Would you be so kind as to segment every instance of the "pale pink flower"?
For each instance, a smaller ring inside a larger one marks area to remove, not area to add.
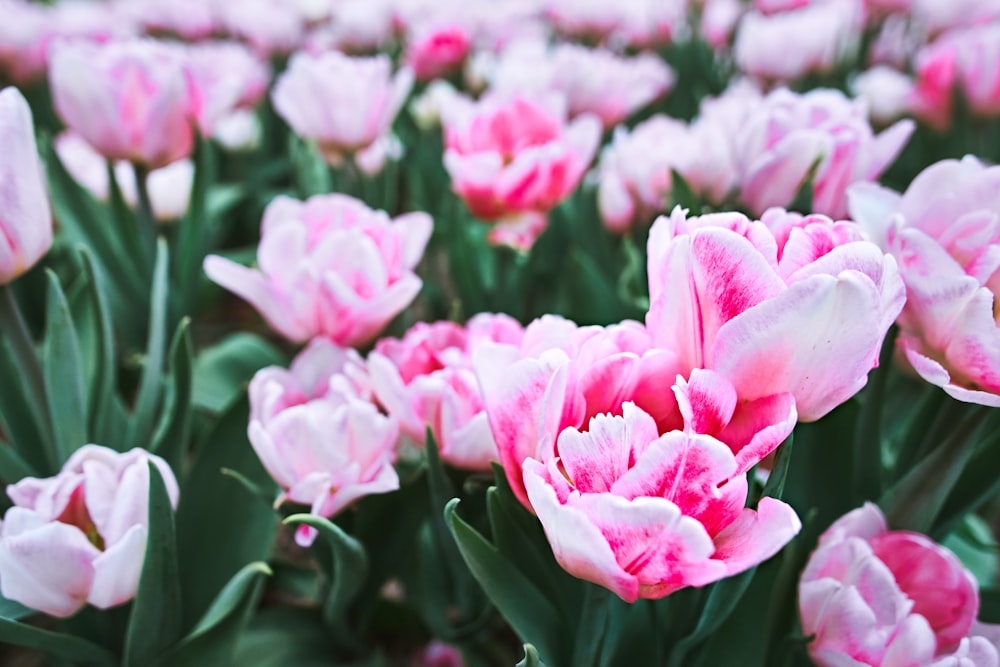
[[[909,111],[914,88],[914,81],[909,77],[895,68],[885,65],[878,65],[857,75],[851,84],[852,92],[867,104],[871,119],[876,123],[887,124],[899,119]]]
[[[43,169],[36,147],[31,110],[23,96],[15,87],[0,89],[0,154],[3,158],[0,162],[0,284],[5,284],[23,274],[47,253],[52,243],[53,228],[52,217],[44,181]]]
[[[149,172],[146,183],[154,218],[161,221],[173,220],[182,217],[188,209],[194,177],[194,163],[186,158]],[[110,194],[106,159],[82,138],[71,131],[66,131],[56,137],[53,143],[60,161],[73,178],[92,193],[97,200],[108,201]],[[120,161],[114,164],[115,179],[124,199],[132,208],[136,208],[138,200],[135,171],[130,162]]]
[[[799,585],[799,610],[804,635],[814,637],[808,646],[810,656],[820,667],[906,665],[934,667],[995,667],[1000,661],[996,647],[973,627],[979,605],[977,581],[952,552],[919,533],[888,530],[884,516],[875,504],[868,503],[837,520],[822,536],[801,577]]]
[[[594,116],[584,115],[566,124],[564,110],[554,111],[521,97],[509,99],[488,98],[475,105],[452,104],[444,116],[445,166],[451,176],[453,189],[478,219],[497,222],[491,233],[491,241],[529,248],[545,226],[545,215],[576,189],[594,156],[601,134],[600,122]]]
[[[178,500],[178,486],[172,471],[161,458],[138,448],[122,453],[96,445],[86,445],[75,452],[66,462],[57,476],[46,478],[26,478],[8,487],[6,492],[15,505],[6,513],[0,526],[0,591],[5,597],[52,616],[68,618],[88,603],[103,609],[124,603],[135,596],[145,555],[148,530],[149,462],[155,465],[163,479],[172,505],[176,507]]]
[[[139,22],[149,31],[155,33],[170,33],[191,41],[207,38],[219,29],[216,13],[213,9],[213,3],[202,0],[119,0],[119,5]]]
[[[1000,0],[951,0],[944,2],[937,0],[910,0],[910,13],[915,22],[922,27],[926,33],[933,35],[955,27],[978,25],[985,25],[1000,18]]]
[[[651,228],[648,245],[650,308],[645,321],[657,345],[678,354],[683,374],[693,368],[709,368],[727,377],[742,401],[788,392],[794,395],[800,420],[815,421],[858,392],[866,384],[868,372],[876,366],[883,339],[904,304],[904,289],[895,260],[866,238],[859,225],[818,215],[804,216],[779,209],[768,210],[758,222],[737,213],[719,213],[690,218],[677,208],[670,217],[661,217]]]
[[[705,0],[701,16],[699,31],[703,39],[713,48],[718,49],[728,46],[738,23],[747,9],[741,0]]]
[[[613,3],[602,0],[544,0],[546,15],[558,31],[572,36],[599,40],[614,46],[652,47],[667,44],[684,35],[688,9],[688,0],[621,0]]]
[[[0,71],[16,83],[26,83],[41,78],[45,73],[47,60],[46,55],[47,41],[46,36],[52,20],[52,11],[50,7],[25,0],[0,0],[0,16],[5,17],[0,23]]]
[[[205,42],[188,47],[186,57],[186,67],[191,85],[194,111],[201,131],[206,136],[214,135],[219,124],[236,110],[255,107],[265,96],[271,77],[270,67],[245,46],[237,42],[221,42]]]
[[[953,96],[959,93],[972,113],[980,116],[993,117],[1000,115],[1000,71],[997,66],[1000,56],[1000,25],[990,24],[982,26],[956,29],[947,32],[917,54],[917,78],[911,101],[914,113],[935,127],[943,129],[951,122]]]
[[[418,293],[423,283],[413,271],[431,234],[432,221],[426,213],[414,212],[391,219],[385,212],[372,210],[358,200],[342,194],[318,195],[302,202],[282,195],[273,200],[264,211],[257,257],[260,269],[254,270],[214,255],[205,259],[205,270],[211,279],[253,304],[274,329],[292,341],[301,342],[322,335],[343,346],[361,346],[372,340]]]
[[[358,53],[383,49],[394,36],[393,9],[394,0],[334,0],[330,20],[314,28],[304,40],[303,49],[315,56],[330,50],[339,50],[350,53]]]
[[[189,155],[193,147],[195,111],[185,72],[183,52],[179,47],[145,38],[99,45],[80,41],[55,43],[51,51],[50,82],[55,108],[66,124],[108,159],[130,161],[154,170]]]
[[[378,341],[368,358],[372,386],[379,403],[399,421],[404,434],[419,446],[423,446],[427,428],[431,429],[443,460],[457,467],[475,470],[488,470],[490,461],[499,459],[484,409],[481,392],[472,368],[472,356],[477,348],[485,342],[519,344],[524,330],[517,321],[503,314],[480,313],[463,326],[447,321],[415,324],[402,339],[384,338]]]
[[[971,156],[960,161],[946,160],[931,165],[917,176],[903,195],[873,185],[851,188],[851,214],[897,258],[907,294],[906,306],[899,318],[898,350],[923,379],[942,388],[957,400],[1000,407],[1000,332],[996,320],[995,303],[1000,286],[1000,167],[987,167]]]
[[[363,496],[399,489],[399,479],[393,467],[398,436],[398,424],[393,417],[382,414],[373,403],[363,360],[354,350],[341,348],[325,339],[318,338],[312,341],[293,361],[290,368],[268,367],[257,372],[249,386],[250,416],[248,435],[250,442],[265,468],[282,490],[276,505],[286,501],[309,505],[312,514],[329,518]],[[295,533],[298,543],[307,547],[315,537],[316,530],[303,526]]]
[[[789,81],[811,73],[822,73],[831,71],[857,48],[864,22],[864,8],[861,0],[839,0],[834,2],[817,3],[798,9],[765,16],[757,12],[749,12],[742,19],[737,30],[734,46],[734,58],[740,70],[757,78],[766,80]]]
[[[815,89],[805,94],[794,93],[786,89],[778,89],[766,96],[761,103],[750,109],[740,133],[736,135],[734,149],[740,184],[740,199],[756,215],[773,206],[788,206],[812,174],[813,193],[812,211],[835,217],[846,215],[846,189],[852,182],[876,180],[899,154],[916,126],[911,120],[902,120],[878,134],[872,130],[863,104],[831,89]]]
[[[521,345],[483,345],[475,360],[491,426],[508,480],[517,497],[538,515],[557,560],[571,574],[609,588],[626,601],[662,597],[684,586],[701,586],[742,571],[772,556],[799,531],[800,524],[792,509],[778,500],[762,499],[758,511],[744,509],[747,495],[746,471],[778,446],[795,425],[794,399],[787,393],[751,403],[741,401],[726,377],[698,368],[686,378],[678,375],[679,361],[672,351],[655,348],[641,325],[632,321],[610,327],[581,327],[550,317],[529,326]],[[545,347],[555,339],[560,347]]]
[[[224,30],[246,42],[263,58],[291,53],[297,49],[303,40],[305,28],[304,21],[292,3],[281,0],[242,0],[238,2],[223,1],[213,3],[219,23]]]
[[[286,71],[279,76],[272,92],[272,100],[276,110],[300,137],[315,140],[329,162],[336,164],[346,156],[366,148],[388,133],[413,84],[413,71],[405,66],[392,76],[392,63],[385,54],[372,57],[351,57],[338,52],[329,52],[315,56],[300,52],[293,56]]]

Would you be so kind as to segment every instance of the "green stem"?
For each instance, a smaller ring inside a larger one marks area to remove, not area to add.
[[[155,250],[156,240],[156,222],[148,189],[148,179],[150,171],[147,167],[135,164],[134,169],[137,196],[139,232],[145,249],[153,254]]]

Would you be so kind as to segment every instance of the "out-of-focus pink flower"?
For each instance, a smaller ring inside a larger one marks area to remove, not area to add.
[[[443,117],[445,144],[444,163],[452,179],[453,190],[462,198],[475,217],[497,223],[489,236],[493,242],[528,249],[545,226],[545,214],[576,189],[594,156],[601,134],[600,123],[595,116],[584,115],[567,124],[564,113],[554,112],[536,103],[518,96],[511,99],[487,99],[475,105],[451,105]]]
[[[867,103],[871,119],[875,122],[885,124],[893,122],[907,113],[910,109],[910,102],[914,89],[914,82],[910,77],[887,65],[878,65],[856,76],[852,84],[852,90],[856,96]]]
[[[941,387],[957,400],[1000,407],[1000,332],[995,319],[995,304],[1000,287],[1000,167],[987,167],[971,156],[960,161],[946,160],[931,165],[917,176],[903,195],[873,185],[851,188],[851,214],[897,258],[907,294],[906,305],[899,319],[898,350],[925,380]]]
[[[864,23],[864,8],[861,0],[839,0],[841,1],[811,4],[803,8],[766,16],[756,12],[749,12],[743,17],[737,30],[734,47],[734,57],[740,70],[759,79],[789,81],[807,74],[829,72],[857,46]]]
[[[758,512],[744,508],[747,495],[746,471],[777,447],[793,428],[796,416],[793,398],[787,393],[753,403],[742,402],[727,379],[711,370],[695,369],[686,380],[675,373],[681,366],[674,352],[655,348],[641,325],[632,321],[614,326],[577,328],[565,321],[547,317],[529,326],[521,345],[483,345],[474,362],[483,389],[489,419],[507,477],[517,497],[538,515],[557,560],[571,574],[607,587],[627,601],[662,597],[684,586],[701,586],[747,569],[773,555],[798,532],[800,524],[791,507],[772,499],[761,500]],[[673,378],[673,392],[662,391],[667,378]]]
[[[173,220],[182,217],[188,210],[194,175],[194,163],[189,159],[183,159],[147,173],[147,186],[154,218],[161,221]],[[68,130],[55,138],[54,147],[63,165],[78,183],[88,189],[97,200],[106,201],[109,197],[109,186],[106,160],[78,135]],[[131,207],[136,208],[138,199],[134,168],[129,162],[121,161],[114,165],[115,178],[124,199]]]
[[[936,129],[945,129],[951,123],[953,100],[957,88],[959,75],[958,54],[959,43],[953,40],[942,39],[919,51],[915,59],[915,83],[909,99],[909,105],[915,115]]]
[[[687,20],[688,0],[621,0],[617,2],[608,2],[604,0],[544,0],[546,15],[558,31],[577,37],[596,39],[613,46],[653,47],[670,43],[683,34]]]
[[[924,665],[931,667],[995,667],[1000,661],[996,647],[973,628],[979,605],[977,582],[952,552],[919,533],[889,530],[878,506],[868,503],[839,519],[823,534],[802,575],[799,584],[799,611],[804,635],[814,637],[808,647],[810,657],[821,667],[841,666]]]
[[[972,112],[980,116],[993,117],[1000,115],[1000,76],[996,64],[1000,59],[1000,25],[991,24],[982,26],[950,30],[917,54],[916,63],[917,78],[911,101],[914,113],[936,128],[943,129],[951,123],[953,95],[960,94]]]
[[[0,284],[5,284],[23,274],[47,253],[52,243],[53,227],[42,167],[36,147],[31,111],[25,99],[15,87],[0,90],[0,154],[3,158],[0,162]]]
[[[413,667],[465,667],[466,664],[462,655],[461,651],[450,645],[444,643],[438,640],[433,640],[414,658]]]
[[[228,33],[245,41],[263,58],[291,53],[299,47],[303,39],[305,28],[303,18],[297,11],[293,3],[280,0],[242,0],[238,3],[228,2],[216,2],[215,7],[219,23]]]
[[[705,0],[700,23],[700,34],[710,46],[716,49],[721,49],[729,44],[736,26],[746,10],[745,5],[739,0]]]
[[[88,603],[103,609],[124,603],[135,596],[145,555],[148,528],[149,462],[158,467],[173,506],[178,502],[178,486],[172,471],[162,459],[139,448],[123,453],[95,445],[86,445],[75,452],[66,462],[58,476],[47,478],[26,478],[8,487],[7,492],[15,506],[7,511],[0,527],[0,591],[5,597],[52,616],[68,618]]]
[[[815,89],[803,95],[779,88],[750,110],[734,146],[742,200],[753,213],[760,214],[772,206],[788,206],[813,172],[812,212],[842,218],[847,212],[845,190],[852,182],[876,180],[899,154],[915,127],[912,120],[902,120],[876,135],[869,124],[863,104],[831,89]]]
[[[751,5],[754,10],[762,14],[767,15],[782,13],[813,6],[822,3],[815,0],[752,0]]]
[[[329,162],[336,164],[345,156],[366,148],[390,131],[390,127],[413,84],[413,71],[405,67],[392,76],[392,63],[385,54],[373,57],[351,57],[338,52],[329,52],[316,56],[300,52],[293,56],[287,70],[279,77],[271,95],[275,109],[300,137],[315,140]]]
[[[14,83],[27,83],[44,75],[46,67],[46,50],[47,42],[45,35],[51,20],[51,8],[24,0],[0,0],[0,14],[5,18],[0,23],[0,71],[9,77]]]
[[[941,2],[937,0],[910,0],[910,13],[914,21],[923,29],[925,33],[933,35],[955,27],[978,25],[985,25],[1000,18],[1000,0],[952,0],[948,2]]]
[[[257,105],[266,93],[271,77],[270,68],[244,45],[236,42],[205,42],[188,47],[187,53],[187,68],[192,90],[194,111],[201,131],[206,136],[214,136],[217,125],[237,109],[251,108]]]
[[[482,313],[473,317],[464,327],[451,322],[419,323],[413,326],[402,339],[385,338],[378,341],[368,359],[373,389],[380,404],[399,421],[404,434],[420,446],[424,443],[427,428],[431,429],[443,460],[457,467],[475,470],[488,470],[490,461],[498,459],[497,452],[484,409],[481,392],[472,368],[472,356],[482,343],[493,342],[519,345],[524,331],[519,323],[506,315]]]
[[[193,147],[194,107],[185,72],[183,54],[178,47],[146,39],[137,39],[100,45],[82,42],[57,42],[51,50],[50,81],[55,108],[66,124],[109,160],[127,160],[154,170],[189,155]]]
[[[216,14],[213,10],[213,3],[202,0],[119,0],[119,5],[150,32],[157,33],[170,33],[188,40],[196,41],[209,37],[219,28]]]
[[[867,239],[858,225],[817,215],[804,216],[779,209],[768,210],[758,222],[737,213],[719,213],[690,218],[677,208],[670,217],[661,217],[651,228],[648,245],[649,284],[651,305],[645,321],[657,345],[678,353],[683,373],[694,368],[710,368],[729,378],[741,400],[755,400],[785,392],[793,394],[800,420],[815,421],[856,393],[866,384],[868,372],[877,365],[883,338],[903,306],[904,289],[895,260]]]
[[[413,69],[417,80],[426,81],[446,75],[459,69],[471,51],[472,47],[471,37],[466,29],[460,25],[447,25],[412,37],[407,46],[405,62]]]
[[[260,268],[255,271],[218,256],[206,257],[205,270],[212,280],[253,304],[274,329],[292,341],[303,342],[320,335],[344,346],[360,346],[372,340],[418,294],[423,281],[412,271],[420,260],[433,226],[427,213],[414,212],[391,219],[385,212],[371,210],[360,201],[342,194],[317,195],[303,202],[284,196],[274,199],[264,211],[257,257]]]
[[[286,501],[310,505],[312,514],[329,518],[363,496],[399,489],[399,479],[393,467],[399,431],[395,418],[381,414],[373,402],[363,360],[354,350],[341,348],[324,339],[319,338],[312,341],[293,361],[289,369],[271,366],[258,371],[249,385],[250,418],[247,437],[264,466],[282,490],[276,504]],[[315,530],[304,526],[297,531],[296,538],[300,545],[308,546],[316,536]]]
[[[393,14],[394,0],[334,0],[330,20],[315,28],[305,39],[303,46],[306,51],[315,55],[332,50],[339,50],[350,53],[359,53],[382,49],[394,35]]]

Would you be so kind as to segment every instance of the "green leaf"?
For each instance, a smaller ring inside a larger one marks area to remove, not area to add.
[[[168,270],[169,253],[165,239],[160,238],[157,244],[157,251],[153,279],[149,325],[149,332],[142,376],[136,400],[136,404],[125,440],[132,445],[149,440],[154,419],[162,397],[162,379],[166,340],[166,326],[168,290]]]
[[[785,484],[787,478],[793,451],[794,433],[791,433],[779,447],[776,452],[772,469],[763,490],[762,495],[779,499],[783,496]]]
[[[106,168],[109,188],[108,199],[117,228],[116,232],[120,235],[124,243],[125,250],[135,270],[133,275],[148,276],[147,268],[154,256],[156,241],[154,237],[153,221],[150,210],[143,213],[143,208],[140,202],[138,215],[126,202],[119,184],[113,162],[108,159]],[[139,190],[146,187],[145,180],[149,171],[144,168],[137,168],[134,164],[137,195]]]
[[[669,211],[678,206],[689,211],[691,215],[700,215],[702,205],[700,197],[693,190],[690,185],[680,172],[675,169],[671,168],[671,174],[672,184],[669,202],[665,209]]]
[[[157,466],[149,461],[149,521],[146,551],[136,596],[132,608],[126,633],[123,667],[147,667],[154,664],[179,637],[181,630],[181,594],[177,554],[177,544],[174,523],[174,511],[163,479]]]
[[[44,437],[39,430],[39,422],[47,419],[41,414],[35,419],[35,414],[47,409],[44,403],[40,406],[31,400],[31,394],[16,379],[20,379],[18,367],[14,361],[15,356],[6,339],[0,338],[0,376],[10,381],[0,382],[0,425],[14,455],[29,467],[31,475],[37,476],[56,472],[59,468],[48,460],[48,448],[43,445]],[[13,478],[4,475],[18,473],[13,468],[1,474],[6,482],[17,482],[21,477]]]
[[[516,667],[545,667],[545,663],[539,657],[537,649],[530,643],[526,643],[524,646],[524,658],[516,664]]]
[[[234,664],[243,667],[330,667],[335,664],[335,647],[330,643],[329,629],[321,623],[318,615],[310,611],[286,606],[279,606],[263,610],[253,618],[247,630],[240,635]]]
[[[0,479],[7,483],[14,483],[25,477],[38,475],[33,469],[18,453],[12,446],[0,443]]]
[[[86,400],[83,379],[83,365],[80,356],[78,339],[65,296],[54,273],[47,271],[49,282],[46,332],[43,344],[43,371],[49,412],[53,417],[52,422],[55,450],[52,454],[57,468],[77,449],[88,442]]]
[[[555,664],[563,664],[566,651],[559,639],[569,636],[567,629],[550,601],[509,561],[491,544],[457,515],[455,509],[459,501],[453,498],[445,507],[445,517],[467,566],[488,596],[522,641],[531,642],[538,646],[541,655]]]
[[[261,488],[274,489],[274,483],[261,465],[247,439],[248,407],[246,397],[242,396],[216,419],[199,440],[193,465],[183,481],[177,515],[178,545],[182,584],[185,627],[189,627],[205,613],[218,591],[247,563],[268,560],[271,556],[278,520],[269,503],[248,496],[241,484],[223,474],[223,469],[234,470]]]
[[[860,397],[862,405],[853,442],[853,452],[855,497],[859,503],[879,496],[883,490],[882,417],[886,388],[893,363],[892,356],[894,352],[897,329],[893,327],[883,342],[879,359],[879,366],[873,372],[868,386]]]
[[[0,598],[0,618],[15,621],[30,615],[37,613],[33,610],[17,602],[1,597]]]
[[[193,402],[196,407],[216,414],[232,403],[235,398],[246,390],[246,385],[259,369],[272,365],[286,365],[287,359],[282,352],[262,338],[250,333],[240,332],[228,336],[213,346],[201,351],[195,363],[194,376]]]
[[[304,140],[290,133],[291,151],[296,186],[301,197],[306,198],[310,196],[330,193],[333,189],[331,175],[329,166],[320,154],[315,142]]]
[[[211,200],[212,188],[217,178],[217,154],[210,140],[199,136],[196,142],[194,157],[195,169],[188,209],[178,224],[173,270],[175,289],[171,295],[175,318],[191,315],[197,294],[197,287],[202,275],[202,263],[218,232],[218,220],[224,210]],[[237,187],[237,194],[242,195],[242,189]],[[223,206],[233,205],[224,202]]]
[[[94,348],[95,355],[93,376],[90,380],[91,390],[88,397],[88,419],[89,429],[92,439],[108,446],[114,446],[110,443],[119,437],[121,433],[113,433],[110,427],[108,412],[111,408],[112,396],[115,385],[116,362],[113,325],[109,305],[106,298],[104,278],[90,249],[82,245],[78,248],[86,279],[87,293],[95,316],[97,343]]]
[[[344,615],[352,601],[363,586],[368,570],[368,562],[365,550],[361,543],[347,534],[338,526],[327,519],[310,514],[296,514],[285,518],[284,523],[290,525],[305,525],[316,529],[326,545],[330,548],[332,556],[332,566],[330,588],[323,610],[324,621],[329,625],[342,624]]]
[[[998,572],[998,545],[988,524],[978,516],[970,513],[959,523],[955,531],[942,540],[942,545],[951,550],[973,574],[982,586],[987,586],[996,581]]]
[[[979,593],[980,597],[980,607],[978,617],[979,622],[994,624],[1000,624],[1000,588],[993,586],[981,588]]]
[[[188,319],[184,318],[179,324],[171,345],[171,362],[164,409],[152,441],[151,450],[165,459],[174,470],[180,470],[182,465],[190,435],[192,382],[192,367],[193,345],[191,339]]]
[[[943,506],[937,520],[936,532],[940,534],[946,533],[969,513],[981,505],[995,494],[1000,488],[1000,477],[996,473],[1000,464],[1000,433],[997,429],[994,415],[985,425],[982,430],[985,435],[959,477]]]
[[[234,664],[233,660],[239,636],[246,626],[262,594],[265,580],[273,573],[266,563],[256,562],[247,565],[234,575],[218,595],[197,625],[178,645],[166,659],[164,667],[215,667]]]
[[[76,664],[96,665],[113,667],[118,664],[116,657],[106,649],[79,637],[46,630],[5,618],[0,617],[0,643],[6,643],[24,647],[38,649]]]
[[[694,630],[675,645],[671,653],[669,666],[674,667],[683,666],[689,652],[714,634],[731,615],[746,592],[756,573],[756,566],[742,573],[722,580],[713,584]]]

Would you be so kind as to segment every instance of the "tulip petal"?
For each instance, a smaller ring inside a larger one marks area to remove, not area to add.
[[[118,541],[93,561],[94,573],[93,583],[88,599],[89,603],[99,608],[104,609],[126,602],[136,595],[144,559],[147,541],[147,528],[143,525],[132,525]]]

